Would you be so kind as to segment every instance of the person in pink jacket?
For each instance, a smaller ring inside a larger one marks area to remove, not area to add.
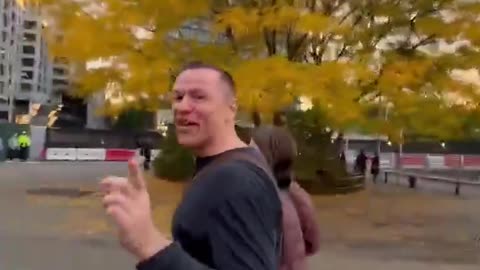
[[[294,181],[293,166],[297,153],[295,141],[288,131],[284,127],[269,126],[267,127],[260,127],[255,130],[252,136],[252,144],[262,152],[271,168],[279,188],[280,196],[282,201],[283,223],[283,237],[281,261],[281,270],[307,270],[307,257],[316,253],[319,248],[319,228],[315,216],[315,210],[309,195],[299,184]]]

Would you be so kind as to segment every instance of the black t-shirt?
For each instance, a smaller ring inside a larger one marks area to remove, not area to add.
[[[140,270],[192,270],[209,269],[232,270],[274,270],[278,269],[279,256],[278,252],[279,238],[281,231],[281,203],[274,183],[264,171],[256,165],[244,160],[228,160],[212,166],[194,180],[176,211],[173,220],[173,228],[174,243],[148,260],[141,263],[136,267]],[[215,156],[197,159],[197,172],[208,164],[228,152]],[[253,148],[242,148],[229,151],[244,151],[252,155],[261,154]]]

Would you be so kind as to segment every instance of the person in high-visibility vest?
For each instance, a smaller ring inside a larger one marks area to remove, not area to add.
[[[31,140],[29,136],[27,134],[24,130],[18,138],[18,145],[20,149],[20,158],[22,161],[26,161],[28,158],[29,149],[31,145]]]

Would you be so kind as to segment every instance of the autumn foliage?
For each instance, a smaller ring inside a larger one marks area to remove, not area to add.
[[[177,66],[187,61],[198,59],[221,65],[233,73],[238,83],[239,102],[243,110],[270,113],[291,104],[300,96],[308,97],[321,106],[332,128],[354,128],[369,132],[381,132],[397,138],[400,128],[412,132],[445,137],[456,137],[471,133],[477,123],[479,92],[475,83],[462,81],[451,75],[460,71],[477,68],[479,61],[480,30],[478,23],[480,4],[473,1],[449,0],[193,0],[41,0],[44,14],[51,22],[48,30],[51,48],[55,55],[67,57],[81,67],[76,70],[76,93],[87,96],[107,88],[122,95],[126,101],[120,105],[112,106],[110,112],[114,113],[125,106],[138,104],[153,109],[161,105],[159,98],[168,91]],[[87,69],[85,64],[98,59],[108,60],[108,65]]]

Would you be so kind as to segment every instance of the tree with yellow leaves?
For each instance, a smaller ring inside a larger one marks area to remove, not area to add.
[[[356,127],[372,132],[380,132],[395,136],[401,128],[413,132],[449,137],[461,136],[468,125],[459,117],[473,114],[478,110],[479,94],[474,85],[451,77],[453,71],[477,68],[479,61],[480,29],[477,24],[480,13],[480,4],[474,1],[450,0],[161,0],[35,0],[41,2],[43,14],[51,21],[49,35],[53,54],[67,57],[73,62],[86,64],[102,58],[104,65],[80,69],[77,73],[77,92],[87,96],[106,89],[130,98],[132,104],[140,104],[154,108],[159,104],[158,97],[166,93],[178,66],[188,60],[202,60],[221,65],[231,71],[238,83],[239,101],[241,108],[248,111],[257,110],[263,113],[270,113],[291,104],[300,97],[308,97],[321,107],[332,128]]]

